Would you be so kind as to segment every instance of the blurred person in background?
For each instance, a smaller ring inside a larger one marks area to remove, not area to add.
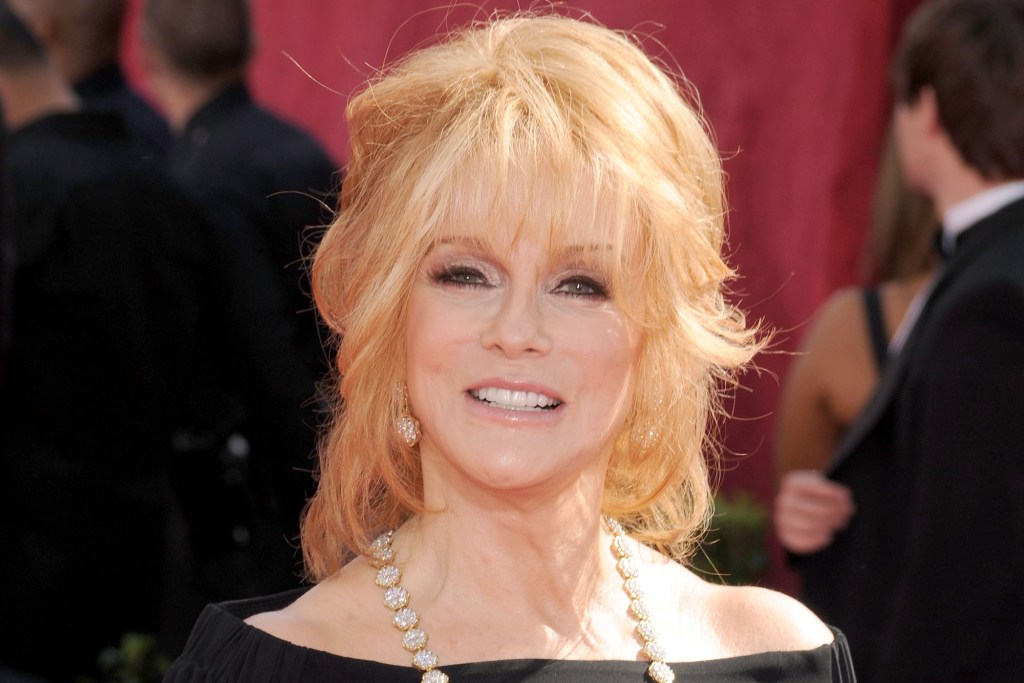
[[[85,106],[113,109],[121,113],[131,129],[147,147],[147,152],[165,153],[171,142],[171,134],[162,116],[128,84],[119,62],[121,41],[128,0],[9,0],[10,7],[20,13],[46,48],[52,62],[74,88]]]
[[[162,628],[173,447],[176,433],[205,433],[233,410],[216,385],[216,372],[208,360],[209,232],[201,216],[162,166],[139,157],[137,140],[117,112],[86,109],[19,16],[0,1],[0,90],[7,136],[2,171],[2,220],[10,245],[5,297],[10,297],[10,344],[0,391],[0,678],[30,675],[60,682],[95,673],[100,649],[116,645],[127,631],[155,634]]]
[[[196,579],[181,596],[192,595],[196,612],[206,601],[244,596],[298,585],[300,573],[295,549],[300,513],[312,488],[312,458],[321,411],[317,385],[329,367],[308,288],[305,260],[336,203],[336,167],[313,137],[255,103],[246,84],[246,70],[256,48],[248,3],[243,0],[149,0],[142,9],[141,60],[150,88],[167,116],[175,138],[167,158],[171,172],[197,202],[217,235],[219,303],[223,349],[218,361],[246,412],[226,444],[229,459],[241,464],[245,491],[260,512],[245,524],[229,519],[242,513],[218,506],[212,494],[200,492],[209,476],[180,477],[184,498],[197,502],[186,510],[193,542],[202,534],[207,541],[194,544],[193,568],[181,574]],[[212,519],[228,532],[211,539],[206,532]]]
[[[888,362],[876,392],[842,438],[828,466],[828,486],[845,486],[856,510],[843,529],[801,549],[805,596],[824,595],[820,615],[845,630],[858,657],[858,673],[865,682],[922,680],[1007,682],[1024,680],[1024,584],[1024,419],[1024,353],[1024,85],[1024,0],[934,0],[923,5],[908,21],[893,59],[894,121],[898,152],[907,182],[930,197],[942,222],[941,245],[945,259],[898,354]]]
[[[852,501],[845,487],[828,484],[822,472],[826,469],[842,435],[867,404],[891,355],[896,354],[940,260],[935,238],[939,225],[931,200],[908,186],[901,171],[892,130],[886,138],[875,194],[872,225],[865,245],[864,280],[872,284],[844,289],[830,296],[815,316],[783,383],[776,430],[775,464],[779,490],[775,500],[775,529],[784,547],[795,552],[820,546],[822,534],[829,536],[844,525],[852,512]],[[831,519],[833,524],[820,524],[820,519]]]

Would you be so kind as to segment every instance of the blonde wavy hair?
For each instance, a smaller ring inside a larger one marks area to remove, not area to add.
[[[313,291],[320,313],[338,336],[336,405],[333,424],[321,444],[318,489],[303,518],[302,539],[308,577],[321,581],[365,549],[374,535],[424,511],[420,457],[396,436],[400,405],[393,392],[405,373],[407,303],[414,276],[430,245],[454,225],[494,226],[496,220],[544,225],[554,246],[579,227],[580,196],[592,198],[586,230],[613,246],[612,291],[617,304],[642,329],[644,341],[631,410],[613,445],[605,486],[602,511],[621,520],[635,536],[681,560],[686,558],[706,526],[713,500],[707,460],[717,454],[712,432],[723,391],[759,348],[758,335],[725,299],[722,286],[734,274],[722,258],[725,213],[721,162],[689,84],[659,67],[629,37],[585,19],[517,14],[474,24],[406,57],[374,80],[349,103],[350,153],[339,214],[320,244],[313,263]]]

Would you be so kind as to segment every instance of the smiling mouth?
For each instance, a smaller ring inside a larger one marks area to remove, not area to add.
[[[485,403],[493,407],[511,410],[537,411],[546,410],[552,410],[563,403],[551,397],[536,392],[518,391],[489,387],[487,388],[469,390],[470,395],[479,402]]]

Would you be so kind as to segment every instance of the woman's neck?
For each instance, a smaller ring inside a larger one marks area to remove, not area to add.
[[[630,630],[620,622],[628,605],[610,546],[612,535],[596,514],[572,516],[567,510],[536,512],[482,512],[475,509],[471,515],[452,512],[430,514],[412,519],[395,536],[396,564],[403,569],[403,584],[411,593],[415,608],[434,624],[449,624],[436,635],[459,633],[450,629],[452,623],[472,623],[484,629],[502,629],[504,643],[495,649],[496,657],[547,651],[550,656],[563,656],[573,648],[603,649],[604,631],[616,639]],[[615,615],[609,624],[594,624],[602,621],[600,614]],[[460,645],[453,638],[446,649]]]

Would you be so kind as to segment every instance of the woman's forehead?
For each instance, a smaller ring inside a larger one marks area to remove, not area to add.
[[[583,237],[578,241],[558,241],[551,238],[550,234],[540,234],[531,230],[525,230],[517,233],[510,231],[494,231],[490,233],[470,232],[460,234],[453,232],[433,241],[428,247],[428,252],[447,246],[453,246],[475,252],[486,254],[498,254],[509,256],[518,253],[540,257],[550,262],[574,262],[589,263],[606,261],[612,257],[616,250],[614,245],[608,242]]]
[[[477,240],[495,247],[511,247],[524,239],[546,246],[550,252],[590,251],[618,246],[633,232],[633,220],[609,192],[602,193],[593,181],[587,178],[556,179],[547,174],[529,177],[521,173],[508,174],[497,178],[481,173],[453,186],[447,196],[440,220],[434,228],[433,240]]]
[[[572,221],[527,221],[516,215],[492,215],[483,220],[475,220],[469,217],[453,217],[439,225],[430,242],[432,247],[447,244],[453,244],[477,250],[501,254],[522,250],[537,251],[557,261],[574,260],[588,261],[608,259],[621,252],[624,246],[607,222],[586,220]]]

